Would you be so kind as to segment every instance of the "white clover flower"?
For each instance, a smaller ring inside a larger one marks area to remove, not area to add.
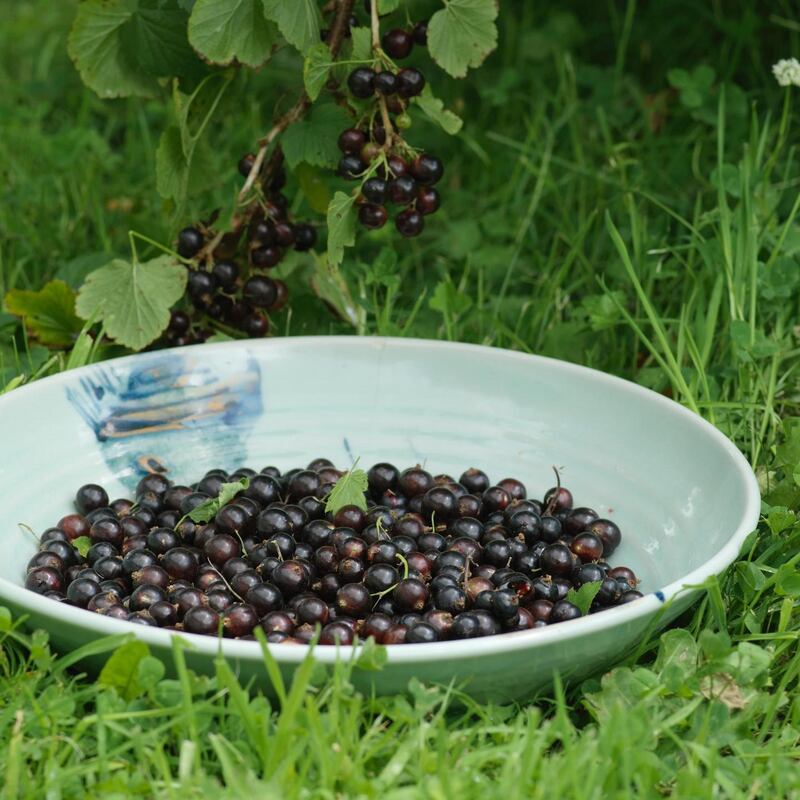
[[[800,86],[800,62],[795,58],[782,59],[773,65],[772,70],[775,77],[780,86],[789,86],[791,85]]]

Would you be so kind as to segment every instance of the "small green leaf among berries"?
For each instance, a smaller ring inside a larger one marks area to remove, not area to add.
[[[236,497],[239,493],[248,489],[250,483],[248,478],[243,478],[238,481],[223,483],[220,487],[218,496],[210,499],[197,506],[187,515],[189,519],[196,523],[206,523],[215,517],[218,511]]]
[[[338,480],[326,499],[325,511],[335,514],[342,508],[349,505],[356,506],[363,511],[367,510],[366,492],[368,488],[368,476],[364,470],[354,468],[344,473]]]
[[[328,208],[327,216],[328,232],[328,244],[327,249],[330,265],[339,265],[343,258],[345,248],[353,245],[355,241],[355,224],[356,220],[355,197],[342,192],[336,192]]]
[[[588,613],[592,603],[600,590],[602,586],[602,581],[594,581],[583,584],[577,591],[573,589],[569,590],[566,599],[580,610],[582,615],[586,615]]]
[[[82,536],[72,540],[72,545],[82,557],[86,557],[92,545],[92,540],[87,536]]]
[[[92,318],[103,323],[108,336],[121,345],[138,350],[151,343],[166,329],[170,319],[170,308],[183,295],[187,278],[186,269],[166,255],[144,262],[116,259],[90,274],[77,297],[76,312],[84,320]]]
[[[421,94],[411,100],[415,104],[427,115],[430,120],[438,125],[447,133],[451,135],[457,134],[461,129],[463,124],[463,120],[453,112],[446,109],[443,102],[434,96],[429,86],[425,86]]]
[[[84,324],[75,312],[75,292],[61,280],[53,280],[37,291],[13,289],[8,292],[5,298],[5,306],[10,313],[23,318],[27,329],[37,340],[46,345],[58,347],[66,347],[72,345]]]

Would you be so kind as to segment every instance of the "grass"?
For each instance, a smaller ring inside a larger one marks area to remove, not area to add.
[[[476,705],[453,688],[411,684],[407,696],[368,698],[353,692],[345,665],[327,682],[310,665],[274,706],[252,688],[241,688],[222,661],[214,679],[197,678],[178,666],[177,678],[164,678],[156,662],[138,653],[137,681],[126,693],[75,672],[72,657],[51,654],[42,633],[27,634],[0,613],[0,782],[10,797],[350,797],[800,797],[800,580],[798,576],[800,486],[794,476],[800,461],[797,319],[800,297],[800,172],[797,161],[798,90],[779,90],[768,70],[774,60],[800,52],[800,23],[792,3],[635,3],[566,4],[555,13],[520,3],[501,13],[501,48],[464,84],[435,86],[466,118],[465,133],[454,142],[424,128],[418,136],[446,156],[445,205],[422,239],[398,248],[387,231],[365,237],[342,271],[361,333],[423,336],[472,341],[579,361],[663,391],[709,419],[735,440],[757,469],[764,491],[764,518],[737,562],[670,631],[647,642],[620,667],[581,686],[560,687],[518,706]],[[19,2],[0,30],[0,159],[4,175],[0,213],[0,289],[35,288],[56,275],[75,285],[107,253],[125,253],[128,229],[168,242],[172,220],[154,192],[153,150],[166,115],[161,101],[100,101],[84,90],[64,54],[72,5]],[[232,164],[264,130],[266,116],[294,78],[292,63],[279,61],[259,76],[237,79],[209,133],[211,175],[226,176],[190,209],[196,215],[225,200],[236,181]],[[114,353],[106,347],[55,355],[25,337],[16,320],[0,312],[0,388]],[[297,263],[290,274],[291,312],[278,321],[282,333],[328,333],[354,330],[328,313],[308,286],[308,267]],[[699,86],[697,102],[686,104],[686,80]],[[710,86],[695,69],[702,64],[715,70]]]

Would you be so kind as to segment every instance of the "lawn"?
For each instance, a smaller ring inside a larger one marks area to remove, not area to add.
[[[659,390],[711,421],[735,441],[757,471],[763,492],[763,518],[738,560],[669,631],[645,643],[623,664],[580,685],[558,685],[520,705],[478,705],[453,688],[412,683],[406,696],[369,698],[353,692],[345,666],[323,681],[310,663],[274,703],[239,682],[222,661],[213,680],[192,675],[177,657],[175,679],[142,652],[137,681],[121,689],[76,672],[71,654],[51,653],[44,633],[26,631],[0,608],[0,777],[5,797],[325,798],[800,797],[800,448],[799,379],[800,244],[799,87],[780,88],[770,69],[777,60],[800,55],[800,16],[793,2],[538,3],[504,0],[498,22],[500,47],[464,81],[442,81],[436,92],[465,119],[464,131],[452,138],[423,125],[425,139],[447,160],[442,209],[419,238],[404,242],[388,229],[361,236],[341,266],[344,282],[359,311],[355,326],[333,315],[309,286],[309,268],[299,261],[282,267],[290,292],[289,310],[275,316],[278,335],[345,333],[416,336],[482,343],[579,362]],[[224,203],[239,184],[235,163],[268,130],[273,109],[297,94],[297,61],[286,53],[259,73],[235,78],[207,132],[206,191],[194,196],[179,218],[156,192],[154,152],[168,113],[163,99],[101,100],[82,84],[65,51],[74,3],[6,2],[0,34],[0,296],[59,278],[74,288],[111,256],[128,254],[128,231],[168,243],[180,226]],[[118,346],[50,350],[25,333],[17,317],[0,310],[0,391],[80,363],[121,353]],[[293,208],[310,213],[295,183],[286,189]]]

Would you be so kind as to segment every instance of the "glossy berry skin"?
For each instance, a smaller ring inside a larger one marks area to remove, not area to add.
[[[351,93],[358,98],[365,99],[372,96],[374,92],[374,86],[375,72],[371,69],[362,67],[354,70],[350,73],[347,79],[348,87]]]
[[[413,28],[411,34],[414,43],[420,46],[427,46],[428,36],[428,21],[424,20],[416,23]]]
[[[369,203],[360,206],[358,212],[359,222],[366,228],[370,230],[376,230],[382,228],[386,223],[388,219],[388,214],[386,209],[382,206]]]
[[[360,130],[352,128],[346,130],[341,133],[338,139],[338,147],[344,154],[359,155],[366,142],[366,135]]]
[[[184,547],[179,546],[169,549],[160,561],[160,565],[168,574],[174,580],[183,580],[192,581],[197,577],[199,566],[198,561],[194,553]]]
[[[220,617],[218,613],[208,607],[202,606],[196,606],[189,609],[186,613],[183,619],[183,630],[188,633],[192,633],[210,635],[216,635],[219,629]]]
[[[442,177],[444,173],[444,166],[440,159],[435,156],[428,154],[420,154],[411,164],[410,169],[412,176],[421,184],[425,186],[431,186],[437,183]],[[514,485],[521,485],[524,493],[524,486],[518,481],[514,481]],[[523,499],[523,497],[518,497],[515,499]]]
[[[398,214],[395,221],[396,228],[400,234],[406,238],[413,238],[421,234],[424,228],[424,219],[422,214],[415,209],[411,208],[407,208]]]
[[[371,177],[364,182],[361,189],[363,196],[371,203],[377,205],[383,205],[387,199],[387,190],[388,186],[387,181],[376,177]],[[385,488],[392,488],[388,486]]]
[[[228,261],[220,261],[215,264],[212,270],[212,274],[217,283],[220,288],[227,292],[231,292],[235,289],[237,280],[239,276],[239,268],[235,263]]]
[[[571,551],[584,563],[600,560],[603,556],[604,548],[602,540],[596,535],[590,532],[587,532],[576,535],[570,544]]]
[[[247,280],[244,285],[242,294],[245,301],[250,305],[256,308],[270,309],[273,306],[277,297],[277,291],[275,283],[271,278],[259,275],[254,275]]]
[[[253,312],[245,317],[242,328],[247,335],[252,338],[264,338],[269,332],[269,319],[264,314]]]
[[[381,41],[382,47],[385,53],[394,59],[404,59],[408,57],[412,50],[414,42],[411,34],[404,30],[396,28],[389,31],[384,34]]]
[[[354,632],[352,628],[343,622],[336,621],[326,625],[321,632],[319,642],[324,645],[333,645],[337,644],[344,645],[349,645],[353,643],[354,637]]]
[[[107,507],[109,502],[108,494],[102,487],[96,484],[87,484],[79,488],[76,494],[75,501],[76,507],[81,514],[85,515],[98,509]]]
[[[178,623],[177,611],[174,605],[164,600],[158,601],[151,605],[148,610],[149,613],[159,627],[173,627]]]
[[[93,524],[89,532],[89,536],[93,543],[100,542],[107,542],[118,548],[122,546],[124,538],[124,531],[121,523],[116,520],[108,518],[103,518]]]
[[[53,591],[61,591],[64,586],[64,580],[60,571],[52,567],[40,566],[29,571],[26,577],[25,584],[25,588],[40,594]]]
[[[553,624],[567,621],[579,618],[582,616],[579,608],[573,604],[565,600],[560,600],[553,605],[548,623]]]
[[[307,570],[299,561],[293,560],[288,560],[273,569],[271,576],[271,581],[282,593],[287,598],[305,591],[309,585],[309,576]]]
[[[187,227],[180,231],[178,237],[177,250],[180,256],[187,258],[192,258],[202,248],[204,241],[203,236],[200,231],[192,227]]]
[[[418,70],[414,68],[404,68],[398,73],[399,87],[398,91],[401,96],[408,98],[419,95],[422,91],[426,82],[422,73]]]
[[[348,180],[356,180],[366,169],[366,165],[360,157],[355,155],[345,155],[340,159],[337,172],[339,176]]]
[[[429,592],[427,587],[424,582],[414,578],[410,578],[399,581],[392,595],[393,601],[399,610],[404,611],[409,611],[420,612],[424,609],[429,597]]]
[[[235,603],[225,610],[223,617],[223,631],[224,635],[232,638],[237,638],[249,635],[254,629],[258,623],[259,619],[257,613],[251,606],[241,603]]]
[[[99,583],[88,578],[78,578],[70,583],[66,591],[67,600],[72,604],[80,608],[86,608],[91,599],[102,591],[99,585]]]
[[[573,498],[571,492],[567,489],[563,487],[553,487],[547,491],[544,497],[544,502],[545,508],[549,508],[551,513],[562,511],[570,511],[573,506]]]
[[[573,565],[573,557],[569,548],[562,544],[555,543],[548,546],[543,552],[541,558],[541,567],[544,573],[554,576],[566,576],[572,573]]]
[[[407,205],[413,201],[416,195],[416,184],[413,178],[406,175],[402,175],[390,181],[388,185],[388,197],[391,202],[398,205]]]
[[[268,269],[274,267],[280,262],[282,255],[280,249],[275,246],[261,246],[250,251],[250,260],[254,267]]]
[[[619,527],[612,521],[605,519],[598,519],[590,525],[589,530],[597,536],[603,542],[603,555],[606,559],[616,550],[621,541],[621,533]]]
[[[396,74],[388,71],[384,71],[377,74],[374,81],[375,90],[380,94],[386,96],[393,95],[398,92],[400,82]]]
[[[434,213],[440,208],[441,200],[439,193],[434,187],[418,187],[415,203],[415,207],[422,215],[426,216]]]
[[[592,523],[598,519],[599,515],[592,509],[584,507],[578,507],[571,510],[564,521],[563,526],[564,531],[570,536],[574,536],[589,529]]]
[[[315,229],[312,225],[305,223],[301,223],[294,226],[294,249],[299,252],[305,252],[311,250],[315,245],[317,241],[317,234]]]
[[[365,585],[358,583],[348,583],[340,588],[336,595],[336,607],[338,612],[345,615],[359,619],[365,617],[370,613],[374,601]]]

